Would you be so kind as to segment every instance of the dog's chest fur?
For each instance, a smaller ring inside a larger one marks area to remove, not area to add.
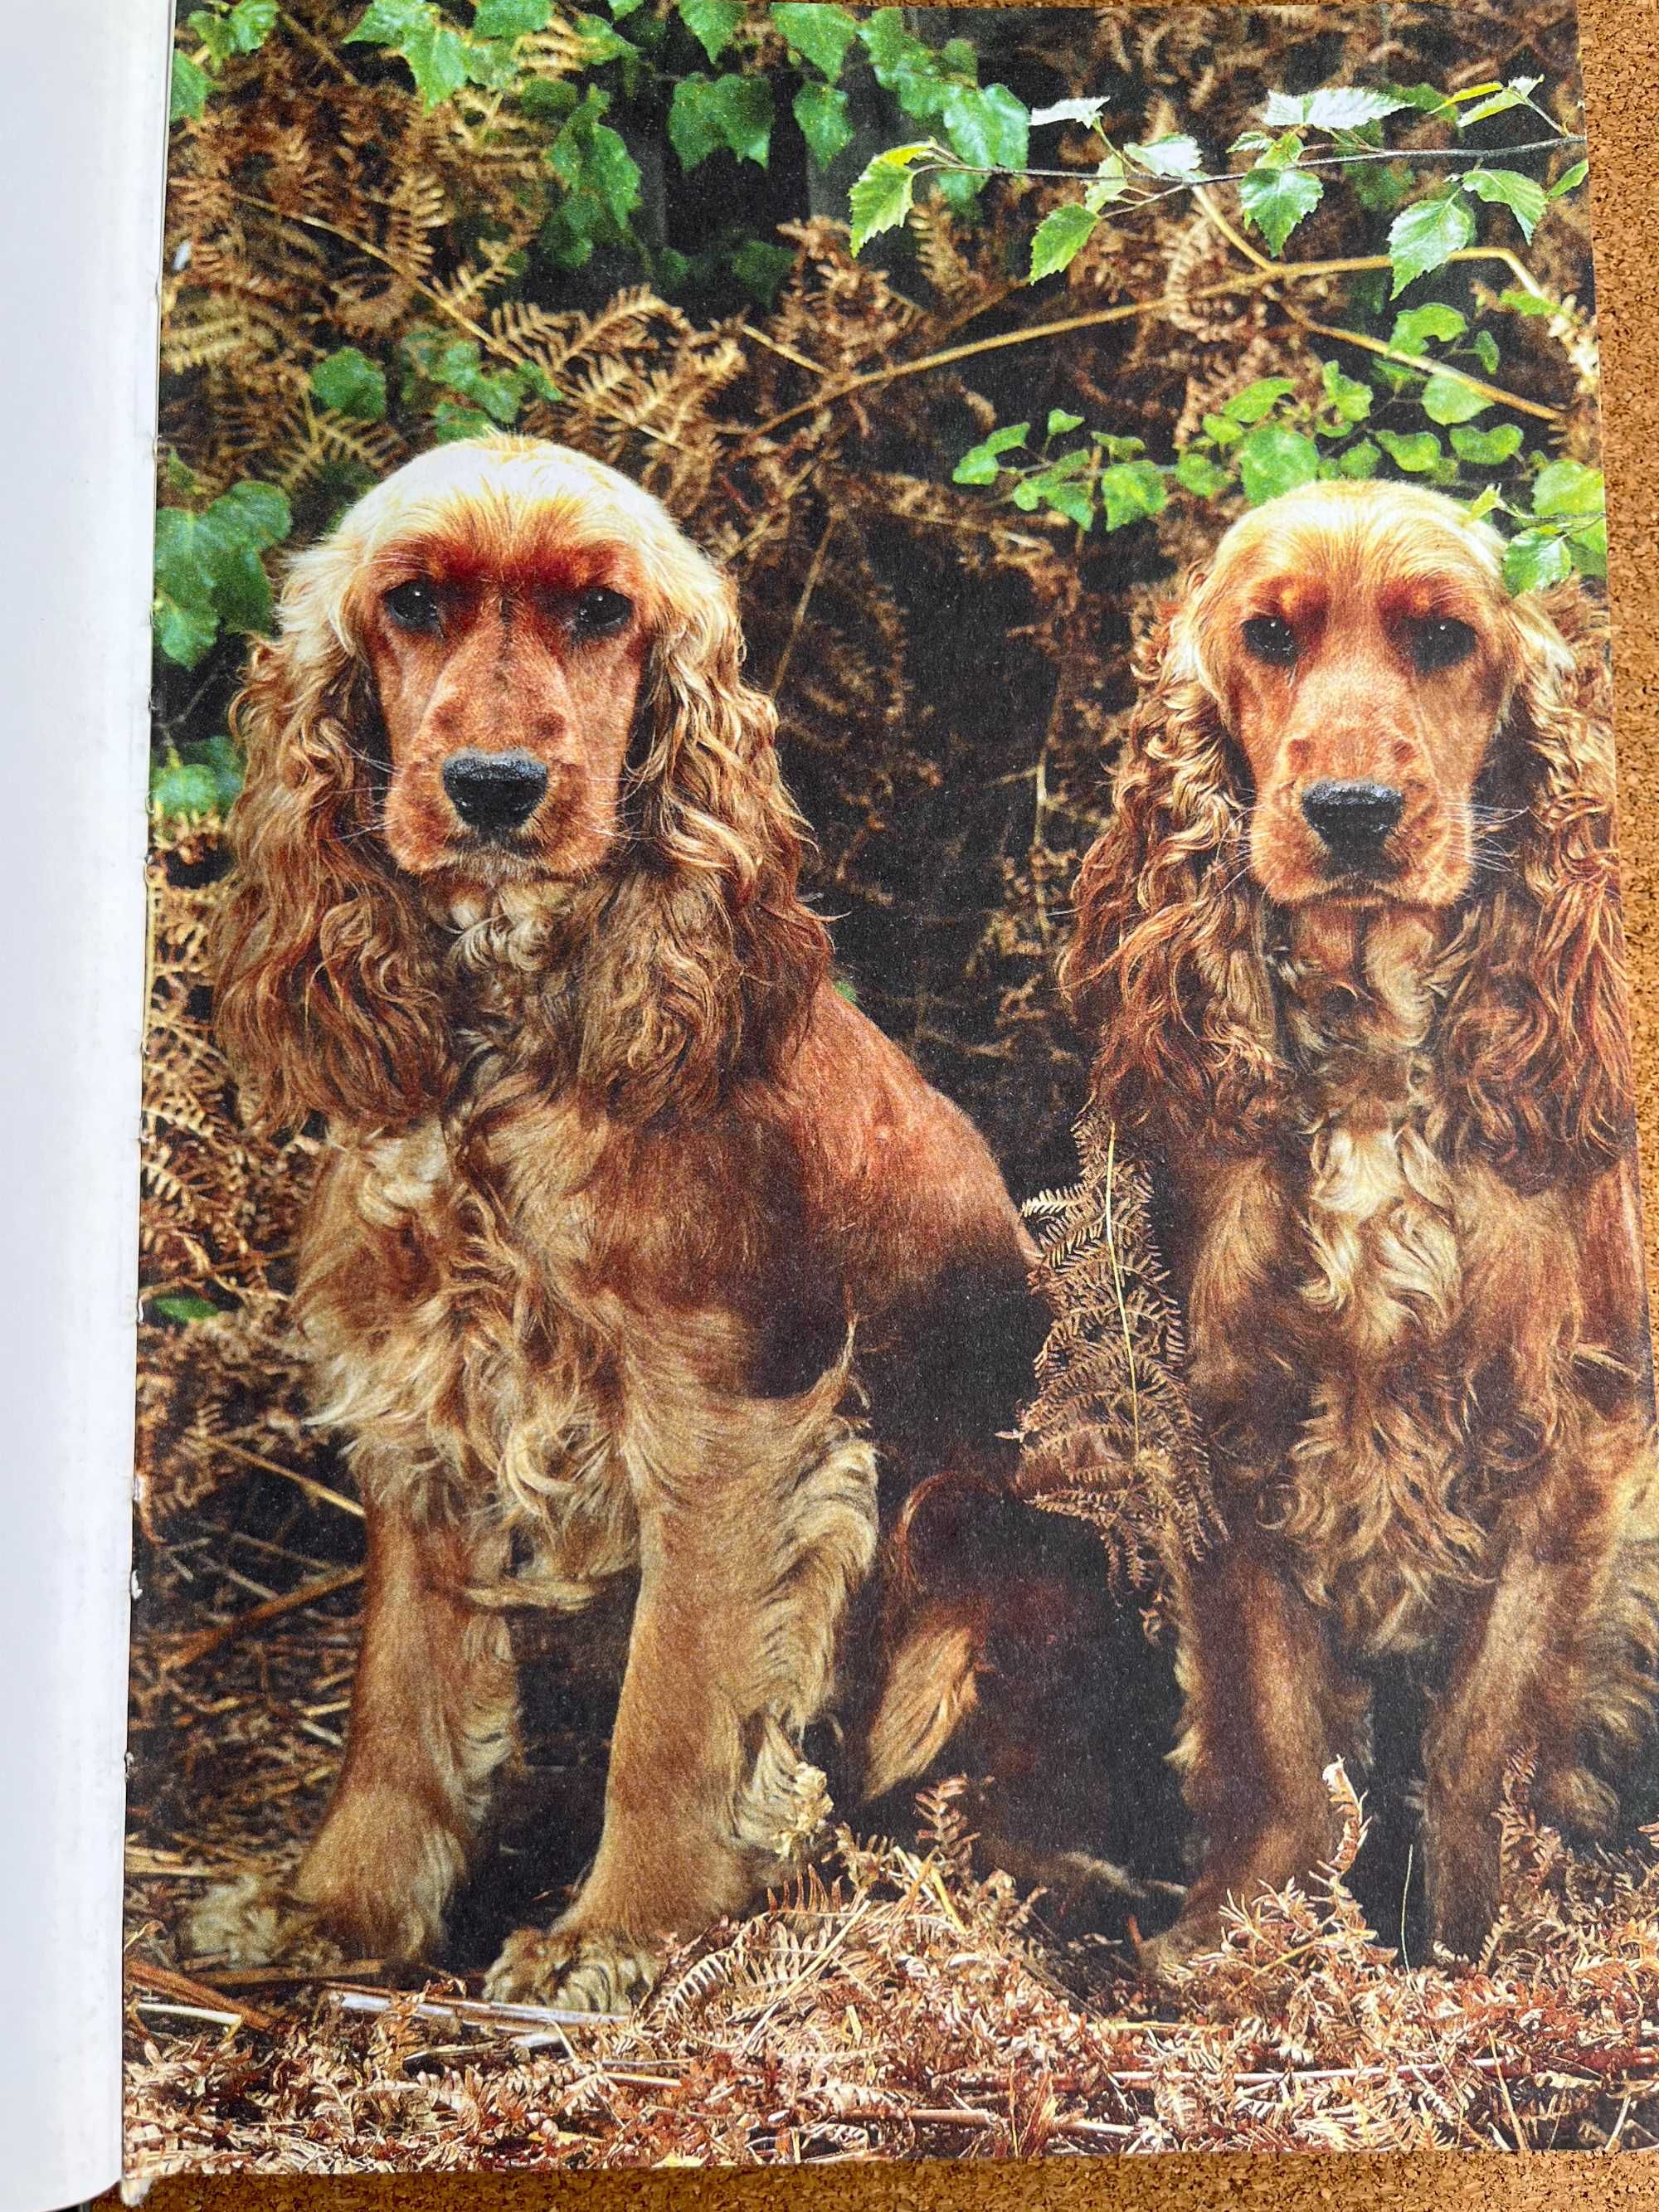
[[[319,1385],[316,1419],[343,1430],[361,1483],[396,1496],[410,1511],[467,1519],[500,1574],[515,1561],[539,1602],[574,1607],[636,1559],[637,1527],[621,1443],[619,1341],[624,1317],[593,1279],[594,1213],[587,1195],[597,1134],[574,1111],[544,1101],[507,1114],[501,1139],[477,1130],[465,1164],[457,1156],[458,1136],[435,1121],[334,1158],[307,1220],[298,1304]]]
[[[1294,933],[1276,978],[1283,1048],[1299,1072],[1296,1118],[1276,1156],[1227,1160],[1208,1176],[1191,1296],[1196,1391],[1220,1441],[1219,1460],[1256,1488],[1256,1510],[1283,1531],[1307,1593],[1337,1615],[1347,1646],[1379,1654],[1432,1638],[1452,1591],[1482,1575],[1504,1455],[1524,1431],[1539,1378],[1516,1371],[1510,1348],[1538,1334],[1517,1325],[1527,1300],[1554,1297],[1567,1315],[1572,1293],[1551,1270],[1572,1250],[1556,1196],[1522,1199],[1477,1164],[1450,1162],[1434,1056],[1436,928],[1420,916],[1304,918]]]

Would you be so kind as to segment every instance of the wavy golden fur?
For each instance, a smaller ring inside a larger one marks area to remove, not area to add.
[[[368,1609],[346,1761],[326,1822],[292,1886],[215,1896],[197,1920],[198,1942],[264,1955],[322,1937],[351,1954],[430,1956],[516,1727],[507,1607],[578,1608],[616,1576],[640,1577],[596,1862],[553,1929],[520,1929],[491,1970],[496,1995],[606,2006],[649,1982],[663,1941],[743,1906],[814,1825],[821,1778],[801,1759],[801,1734],[834,1692],[842,1621],[878,1547],[878,1462],[849,1403],[849,1343],[872,1394],[875,1428],[916,1475],[996,1458],[1042,1329],[1028,1287],[1029,1243],[977,1133],[830,984],[827,933],[797,894],[803,828],[780,779],[771,704],[745,683],[733,589],[647,494],[607,468],[560,447],[495,438],[441,448],[398,471],[292,568],[276,642],[258,648],[240,713],[249,775],[232,825],[238,872],[220,933],[219,1030],[249,1112],[271,1125],[325,1116],[329,1149],[302,1238],[296,1304],[314,1358],[320,1418],[343,1431],[368,1513]],[[874,1718],[884,1785],[930,1757],[959,1690],[939,1678],[914,1727]]]
[[[1659,1571],[1650,1475],[1651,1379],[1640,1250],[1604,629],[1580,588],[1511,598],[1496,534],[1438,495],[1404,487],[1314,485],[1237,524],[1146,640],[1109,827],[1085,860],[1064,987],[1093,1048],[1095,1097],[1158,1176],[1164,1242],[1190,1328],[1193,1399],[1210,1436],[1231,1534],[1179,1593],[1188,1794],[1208,1838],[1204,1869],[1154,1966],[1211,1936],[1223,1898],[1310,1871],[1329,1846],[1324,1765],[1364,1756],[1371,1662],[1401,1651],[1426,1662],[1435,1700],[1425,1748],[1430,1903],[1436,1936],[1477,1949],[1496,1901],[1498,1807],[1509,1761],[1531,1755],[1541,1806],[1577,1830],[1604,1833],[1615,1808],[1606,1773],[1644,1738],[1652,1698]]]

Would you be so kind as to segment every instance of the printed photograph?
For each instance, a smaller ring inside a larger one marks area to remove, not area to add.
[[[176,24],[163,270],[126,1962],[128,2172],[461,2172],[1209,2150],[1659,2148],[1659,1474],[1620,907],[1588,152],[1572,0],[1279,7],[852,8],[677,0],[205,0]]]

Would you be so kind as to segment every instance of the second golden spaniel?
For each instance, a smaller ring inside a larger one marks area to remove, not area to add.
[[[1404,486],[1312,485],[1240,520],[1150,638],[1109,826],[1087,859],[1065,983],[1094,1048],[1095,1097],[1158,1176],[1164,1243],[1189,1329],[1193,1399],[1210,1438],[1228,1534],[1186,1571],[1177,1600],[1186,1786],[1206,1849],[1179,1923],[1151,1950],[1154,1970],[1214,1939],[1224,1901],[1315,1869],[1334,1843],[1324,1768],[1365,1756],[1371,1668],[1401,1654],[1418,1663],[1432,1695],[1424,1749],[1428,1905],[1436,1938],[1478,1951],[1497,1905],[1499,1805],[1511,1761],[1530,1759],[1540,1810],[1581,1835],[1605,1833],[1616,1808],[1609,1778],[1646,1733],[1653,1698],[1659,1566],[1649,1442],[1653,1402],[1641,1254],[1603,635],[1578,590],[1512,598],[1497,535],[1444,497]]]

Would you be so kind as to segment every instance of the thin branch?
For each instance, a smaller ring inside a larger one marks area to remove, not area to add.
[[[1312,334],[1358,347],[1381,357],[1424,374],[1431,374],[1453,380],[1494,403],[1544,422],[1559,424],[1565,418],[1561,409],[1518,396],[1442,360],[1430,363],[1369,336],[1338,326],[1329,325],[1307,317],[1288,301],[1276,301],[1291,319]]]
[[[1279,283],[1391,268],[1390,257],[1380,255],[1312,262],[1264,264],[1261,269],[1238,272],[1213,284],[1030,325],[863,373],[790,408],[743,434],[738,450],[791,423],[863,392],[993,351],[1163,313],[1170,308]],[[1507,248],[1471,247],[1449,256],[1450,262],[1497,260],[1516,270],[1521,265]],[[1561,410],[1547,410],[1547,420],[1561,421]],[[1524,411],[1538,411],[1535,403],[1524,403]],[[1537,292],[1535,281],[1527,278],[1528,288]]]
[[[243,2025],[269,2033],[277,2024],[273,2016],[178,1972],[129,1955],[124,1963],[124,1978],[138,1988],[208,2011],[212,2017],[240,2020]]]
[[[315,1480],[222,1437],[214,1440],[216,1449],[252,1468],[279,1476],[296,1486],[315,1502],[327,1504],[361,1520],[366,1517],[363,1505]]]
[[[800,633],[809,605],[823,571],[828,548],[839,517],[832,511],[819,539],[768,691],[775,697],[780,691]]]
[[[1552,137],[1498,149],[1370,149],[1298,160],[1285,166],[1298,170],[1343,167],[1363,162],[1453,161],[1479,166],[1499,159],[1506,161],[1521,155],[1588,143],[1583,134],[1559,133]],[[1026,179],[1062,181],[1087,185],[1092,172],[1066,167],[1042,168],[972,164],[951,159],[918,164],[911,173],[917,179],[934,173],[951,173]],[[1222,184],[1239,184],[1251,171],[1180,179],[1133,202],[1135,207],[1148,205],[1185,191]],[[1136,185],[1141,179],[1131,173],[1127,181]]]
[[[365,1569],[360,1565],[341,1570],[183,1639],[167,1657],[166,1665],[171,1670],[190,1666],[244,1635],[292,1611],[307,1606],[363,1581]]]
[[[1312,319],[1287,301],[1268,295],[1300,328],[1334,341],[1351,344],[1423,374],[1437,374],[1462,385],[1489,401],[1547,422],[1560,422],[1562,410],[1516,395],[1442,360],[1431,362],[1370,336]],[[1224,216],[1206,191],[1200,190],[1194,194],[1205,215],[1228,242],[1258,270],[1270,274],[1279,266],[1260,252]]]

